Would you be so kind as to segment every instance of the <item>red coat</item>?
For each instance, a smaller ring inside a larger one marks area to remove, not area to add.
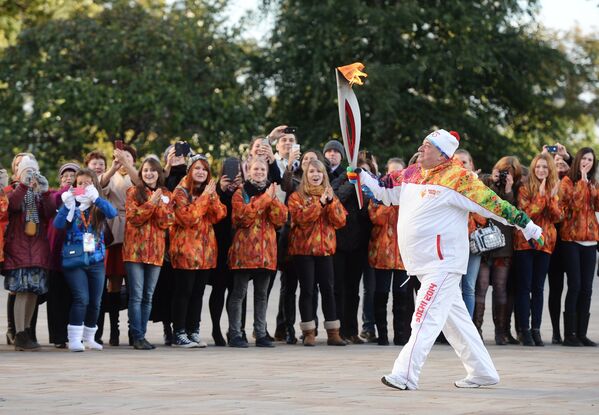
[[[244,201],[243,189],[237,189],[232,198],[232,225],[236,229],[232,244],[229,250],[229,269],[260,269],[277,270],[277,244],[275,228],[282,226],[286,222],[288,213],[287,207],[276,198],[271,198],[267,193],[257,196],[253,196],[249,202]]]
[[[4,262],[4,236],[7,220],[8,222],[8,206],[9,204],[8,199],[5,194],[1,194],[0,197],[0,263]]]
[[[375,269],[396,270],[405,270],[403,262],[399,251],[397,233],[397,224],[398,220],[399,206],[387,206],[370,201],[368,208],[369,217],[373,225],[368,248],[368,258],[370,266]]]
[[[289,197],[288,206],[291,218],[291,226],[288,251],[289,255],[326,256],[333,255],[336,251],[336,235],[335,230],[345,226],[347,212],[337,197],[335,196],[332,202],[323,207],[317,195],[307,199],[303,198],[297,191]]]
[[[24,231],[25,227],[25,212],[23,209],[24,198],[28,188],[25,184],[18,184],[15,189],[8,194],[9,206],[9,221],[5,236],[5,245],[4,250],[5,256],[4,269],[7,270],[36,267],[42,268],[47,270],[51,269],[51,259],[50,248],[47,233],[48,225],[56,211],[56,204],[50,191],[43,194],[37,207],[38,209],[40,222],[38,226],[38,230],[36,236],[27,236]]]
[[[205,193],[190,201],[187,192],[181,187],[177,187],[173,193],[174,204],[175,222],[170,231],[170,245],[169,252],[173,268],[191,270],[216,268],[218,251],[213,225],[223,219],[226,215],[227,209],[220,201],[216,193],[209,195]]]
[[[586,182],[579,180],[574,184],[568,176],[561,180],[560,193],[561,197],[560,201],[564,214],[564,218],[560,228],[560,236],[563,241],[599,241],[599,225],[594,211],[599,211],[599,189],[593,188],[590,182]]]
[[[163,196],[169,197],[169,203],[165,204],[161,201],[155,206],[149,199],[152,193],[149,189],[145,189],[149,200],[141,205],[136,199],[137,187],[132,187],[127,190],[126,209],[126,218],[123,249],[123,261],[148,264],[162,266],[164,257],[165,249],[166,232],[175,220],[172,205],[172,195],[167,190],[163,190]]]
[[[557,236],[555,224],[561,220],[562,216],[562,211],[559,202],[559,198],[557,195],[552,197],[549,192],[542,196],[538,193],[535,195],[530,195],[527,186],[523,186],[519,188],[518,197],[518,208],[526,213],[534,223],[541,227],[543,231],[544,244],[541,248],[536,243],[534,249],[551,254],[555,247]],[[522,232],[514,232],[514,250],[529,250],[533,249],[525,238]]]

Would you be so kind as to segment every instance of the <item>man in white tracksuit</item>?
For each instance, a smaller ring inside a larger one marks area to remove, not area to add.
[[[518,227],[527,238],[543,243],[540,227],[534,224],[525,214],[501,199],[481,182],[474,174],[464,169],[460,162],[452,158],[459,144],[458,133],[438,130],[426,137],[419,149],[419,162],[391,177],[392,188],[382,187],[378,181],[368,174],[358,169],[347,176],[356,180],[358,172],[362,184],[369,188],[375,198],[387,205],[400,205],[398,224],[398,242],[407,273],[418,277],[421,283],[411,324],[412,334],[396,360],[392,372],[381,379],[385,385],[399,389],[417,389],[421,369],[430,350],[441,330],[462,361],[467,373],[466,378],[455,382],[455,386],[472,388],[499,383],[499,376],[463,302],[460,286],[462,275],[466,273],[469,254],[468,213],[472,212]]]

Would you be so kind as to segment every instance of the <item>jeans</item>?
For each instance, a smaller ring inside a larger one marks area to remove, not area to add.
[[[72,303],[69,315],[69,325],[80,326],[83,324],[88,327],[95,327],[97,323],[105,279],[105,269],[104,262],[101,261],[86,267],[71,269],[65,269],[63,272],[72,294]]]
[[[156,286],[161,267],[143,263],[125,262],[125,266],[127,273],[127,284],[129,296],[128,307],[128,315],[131,333],[134,340],[140,340],[145,338],[148,322],[152,306],[152,301],[154,290]]]
[[[462,294],[464,302],[469,313],[472,318],[474,312],[475,298],[475,288],[481,261],[481,256],[479,255],[470,254],[466,274],[462,276]]]
[[[294,261],[299,278],[300,288],[300,294],[299,305],[301,320],[303,322],[313,321],[316,314],[314,306],[315,283],[319,286],[322,298],[322,305],[325,321],[333,321],[337,320],[336,308],[334,290],[334,281],[333,260],[331,256],[307,256],[299,255],[294,257]]]
[[[514,262],[517,275],[517,286],[515,308],[518,325],[520,330],[535,329],[540,329],[542,315],[544,286],[547,273],[549,266],[550,254],[541,251],[531,250],[515,251]],[[529,325],[529,319],[532,315],[532,320]]]
[[[563,241],[562,248],[568,288],[565,301],[564,311],[569,314],[578,314],[579,316],[588,314],[590,310],[594,272],[596,262],[597,246],[584,246],[575,242]]]
[[[362,330],[371,333],[375,333],[374,299],[375,295],[376,279],[374,269],[367,265],[364,270],[363,277],[363,307],[362,318],[363,322],[362,326]]]
[[[242,305],[247,293],[248,284],[250,279],[253,279],[254,289],[254,329],[257,340],[266,336],[266,315],[268,300],[267,292],[272,272],[263,270],[258,270],[254,272],[246,270],[244,272],[235,272],[233,290],[229,298],[227,308],[229,319],[229,335],[231,339],[241,337],[241,327]]]

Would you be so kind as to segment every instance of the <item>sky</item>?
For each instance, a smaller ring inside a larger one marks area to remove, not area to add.
[[[556,30],[565,31],[571,29],[578,24],[584,33],[599,33],[599,0],[541,0],[541,11],[538,20],[548,27]],[[230,8],[231,21],[235,22],[248,10],[257,8],[260,0],[234,0]],[[260,39],[267,33],[270,24],[261,24],[249,28],[247,35],[254,38]]]

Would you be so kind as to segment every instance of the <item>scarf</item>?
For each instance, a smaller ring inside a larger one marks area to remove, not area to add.
[[[244,191],[250,198],[254,196],[258,196],[264,193],[270,184],[271,183],[267,180],[263,182],[257,182],[251,179],[248,179],[243,186]]]
[[[304,189],[305,193],[309,196],[316,196],[321,197],[324,192],[324,188],[323,184],[315,186],[308,183],[305,183]]]
[[[39,199],[39,194],[35,192],[30,188],[26,192],[24,199],[25,215],[25,222],[32,222],[36,224],[40,224],[37,202]]]

